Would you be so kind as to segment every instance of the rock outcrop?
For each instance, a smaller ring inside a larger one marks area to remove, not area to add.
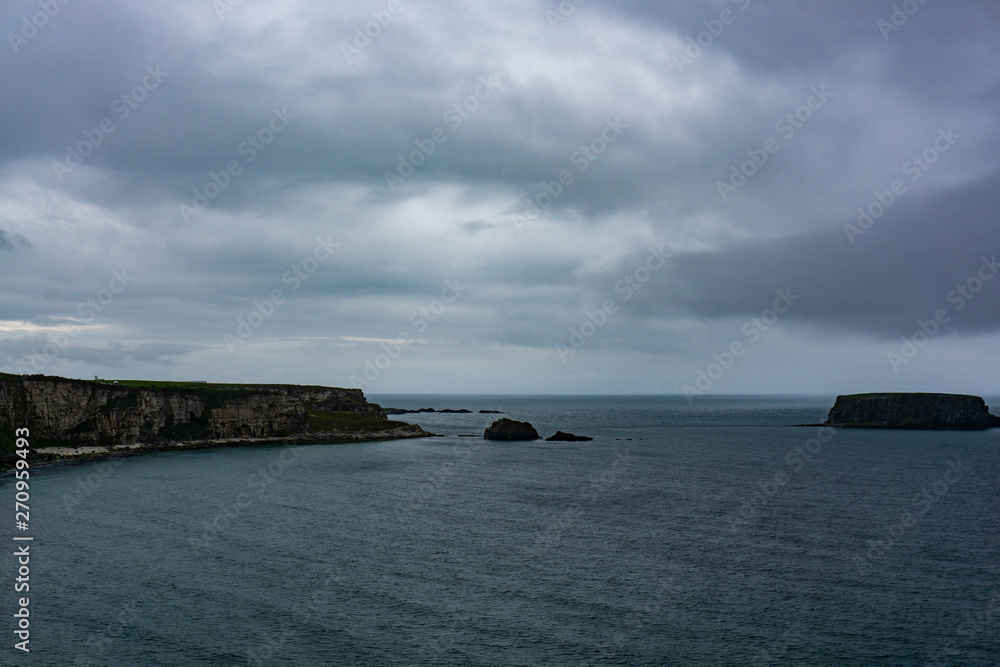
[[[880,393],[838,396],[825,424],[827,426],[873,428],[976,430],[1000,427],[1000,419],[990,414],[984,400],[980,397],[966,395],[923,393]]]
[[[540,439],[538,433],[530,423],[511,420],[506,418],[503,418],[496,421],[484,431],[484,438],[490,440],[515,441],[528,441]]]
[[[361,390],[315,386],[136,382],[108,383],[39,375],[27,376],[0,374],[0,434],[10,434],[14,428],[29,427],[33,447],[125,446],[140,443],[159,446],[220,440],[265,440],[277,438],[358,439],[359,435],[380,433],[385,437],[416,437],[427,434],[415,426],[388,420],[379,405],[368,403]],[[0,454],[8,453],[13,448],[0,436]]]
[[[560,441],[575,442],[592,441],[593,438],[585,436],[581,436],[560,431],[557,431],[554,435],[546,439],[546,441]]]
[[[391,408],[384,408],[384,412],[388,415],[411,414],[431,413],[446,414],[467,414],[472,412],[470,409],[444,409],[438,410],[434,408],[409,409]]]

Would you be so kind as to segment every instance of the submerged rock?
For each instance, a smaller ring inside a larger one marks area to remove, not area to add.
[[[511,420],[504,418],[496,421],[484,431],[484,438],[490,440],[517,441],[528,441],[540,439],[538,433],[530,423]]]
[[[573,442],[592,441],[593,438],[585,436],[581,436],[560,431],[556,431],[558,432],[545,440],[548,441],[566,441]]]
[[[982,397],[966,395],[926,393],[879,393],[839,396],[824,425],[840,427],[923,429],[981,430],[1000,426],[1000,418],[991,415]]]

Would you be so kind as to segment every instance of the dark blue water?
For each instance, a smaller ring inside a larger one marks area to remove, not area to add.
[[[833,398],[704,398],[691,407],[683,398],[374,397],[375,402],[396,407],[499,409],[532,422],[544,437],[560,429],[595,437],[584,443],[493,443],[461,434],[478,434],[499,415],[402,415],[445,437],[380,443],[232,448],[140,455],[101,463],[59,464],[35,470],[32,479],[31,656],[17,656],[11,631],[0,655],[5,664],[70,665],[744,665],[748,664],[857,665],[1000,665],[1000,430],[972,433],[829,430],[787,425],[822,422]],[[15,561],[4,549],[4,611],[14,608]],[[12,526],[13,479],[0,479],[0,522]]]

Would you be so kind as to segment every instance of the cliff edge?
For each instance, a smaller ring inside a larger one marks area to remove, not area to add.
[[[876,393],[839,396],[824,425],[840,427],[919,429],[981,430],[1000,426],[1000,418],[990,414],[983,398],[969,395],[925,393]]]
[[[77,380],[45,375],[20,376],[0,373],[0,465],[9,462],[14,448],[13,435],[16,428],[29,427],[31,447],[36,450],[75,448],[162,448],[291,440],[308,441],[385,439],[427,436],[419,426],[388,420],[380,406],[368,402],[360,389],[289,385],[221,384],[133,381],[112,382]]]

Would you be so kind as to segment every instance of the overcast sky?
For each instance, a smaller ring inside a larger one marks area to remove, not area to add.
[[[0,10],[5,39],[0,49],[0,371],[83,377],[303,383],[363,387],[367,393],[612,393],[709,394],[922,391],[1000,394],[1000,275],[1000,5],[994,0],[876,0],[546,1],[374,0],[369,2],[193,0],[11,1]]]

